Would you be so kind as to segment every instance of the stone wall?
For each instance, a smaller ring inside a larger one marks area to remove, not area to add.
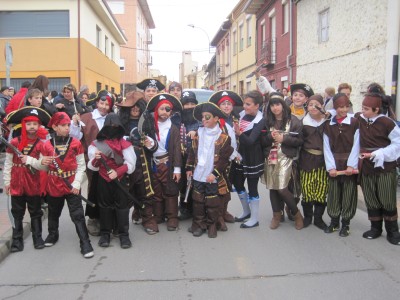
[[[353,89],[351,99],[354,105],[354,111],[359,111],[361,107],[362,95],[369,83],[376,81],[384,86],[385,76],[385,56],[387,32],[386,18],[387,14],[387,0],[354,0],[350,1],[344,0],[301,0],[297,5],[297,82],[305,82],[311,85],[316,93],[322,93],[327,86],[337,87],[339,83],[346,82],[352,85]],[[320,43],[318,38],[319,18],[319,13],[329,8],[329,41]]]

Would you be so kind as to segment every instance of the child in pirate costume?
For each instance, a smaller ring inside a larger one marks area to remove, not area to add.
[[[230,192],[226,183],[225,171],[229,164],[229,158],[233,151],[230,142],[230,138],[228,134],[223,133],[218,123],[219,119],[224,117],[224,113],[214,104],[209,102],[197,105],[194,111],[194,115],[197,120],[202,120],[203,126],[199,128],[197,133],[193,140],[187,163],[187,177],[193,177],[193,220],[192,225],[188,230],[196,237],[200,237],[208,228],[208,237],[213,238],[217,237],[217,224],[219,213],[220,202],[223,202],[223,195]]]
[[[37,167],[39,164],[38,160],[42,149],[43,143],[40,139],[45,139],[48,132],[44,128],[40,127],[41,124],[46,125],[50,119],[50,115],[45,111],[39,108],[28,106],[20,109],[9,114],[7,118],[8,122],[15,124],[21,123],[21,136],[13,138],[9,143],[23,153],[20,157],[11,149],[7,147],[3,173],[4,175],[4,189],[8,195],[11,195],[11,212],[14,219],[15,226],[13,227],[12,240],[10,251],[13,252],[23,251],[24,246],[23,241],[23,218],[27,207],[31,220],[31,227],[34,249],[43,249],[45,245],[42,236],[42,219],[43,213],[41,208],[40,187],[40,178],[38,173],[31,167]]]
[[[329,122],[325,126],[323,139],[324,143],[323,149],[326,169],[329,173],[328,187],[327,210],[332,222],[324,231],[326,233],[332,233],[340,228],[339,221],[341,215],[342,218],[342,227],[339,233],[340,236],[345,237],[349,236],[349,228],[350,220],[354,217],[357,207],[357,175],[353,175],[353,170],[357,168],[358,164],[359,146],[359,121],[348,114],[350,107],[350,100],[345,94],[339,93],[332,98],[334,108],[336,112]],[[338,171],[344,171],[344,175],[338,176]]]
[[[121,249],[130,248],[132,244],[129,237],[129,217],[130,203],[128,198],[122,189],[127,187],[123,184],[123,179],[126,174],[130,174],[134,171],[136,162],[136,156],[132,144],[124,139],[125,130],[118,116],[113,113],[109,113],[106,118],[103,127],[97,135],[97,139],[89,146],[88,153],[89,159],[88,168],[94,171],[99,171],[99,176],[97,186],[97,198],[99,206],[100,222],[100,239],[98,243],[100,247],[108,247],[110,244],[110,234],[113,227],[113,216],[115,209]]]
[[[85,218],[81,199],[78,196],[80,192],[81,184],[86,167],[83,147],[79,140],[69,136],[71,120],[67,113],[63,112],[57,112],[52,117],[48,125],[54,130],[55,134],[51,139],[45,142],[42,151],[42,155],[41,164],[47,166],[48,173],[48,177],[46,190],[48,195],[48,228],[49,234],[45,240],[45,247],[51,247],[59,240],[59,220],[66,200],[68,207],[71,219],[75,226],[80,242],[81,253],[86,258],[91,258],[94,254],[89,238],[85,222]]]
[[[232,168],[230,163],[224,172],[227,179],[227,184],[230,192],[232,191],[232,187],[231,183],[234,171],[233,170],[240,167],[241,157],[237,150],[238,146],[235,133],[233,127],[238,126],[239,120],[234,112],[234,108],[243,108],[243,102],[240,96],[232,91],[222,90],[223,91],[218,91],[211,95],[209,102],[213,103],[219,107],[223,113],[223,117],[219,121],[222,131],[226,134],[228,134],[231,140],[231,145],[234,150],[229,159],[234,166]],[[230,223],[234,223],[236,218],[227,211],[229,201],[231,200],[231,192],[222,195],[223,201],[220,202],[219,210],[220,214],[217,226],[219,230],[226,231],[227,229],[225,222]]]
[[[191,192],[187,192],[187,188],[193,189],[191,187],[187,187],[187,179],[186,174],[183,174],[185,172],[185,168],[189,152],[192,146],[192,139],[195,135],[201,123],[193,117],[193,112],[195,107],[198,103],[196,96],[192,91],[185,91],[182,96],[181,101],[183,108],[181,115],[181,120],[180,131],[182,150],[182,174],[181,180],[180,199],[179,207],[180,213],[179,219],[182,220],[188,219],[192,217],[193,203]],[[187,198],[185,203],[185,198],[187,193],[189,193]]]
[[[292,103],[290,106],[291,114],[301,120],[304,117],[306,113],[306,108],[305,106],[307,102],[309,97],[310,97],[315,94],[314,93],[312,89],[309,85],[301,83],[295,83],[290,86],[290,89],[292,97]]]
[[[297,207],[297,202],[293,194],[289,189],[289,182],[292,177],[293,159],[297,156],[298,148],[303,144],[302,131],[302,123],[296,117],[292,115],[290,109],[285,102],[282,93],[274,92],[271,95],[266,111],[266,130],[262,137],[262,141],[267,159],[264,174],[266,186],[270,191],[270,199],[273,212],[273,219],[271,220],[270,229],[274,229],[278,228],[281,221],[282,211],[282,203],[285,203],[294,217],[295,227],[298,231],[303,228],[303,217],[300,211]]]
[[[400,245],[400,235],[397,221],[398,217],[396,202],[396,160],[399,156],[400,150],[400,129],[390,118],[381,114],[381,106],[384,95],[375,93],[366,94],[362,103],[362,112],[355,115],[359,121],[360,131],[360,140],[361,156],[363,157],[361,171],[361,184],[368,212],[368,217],[371,223],[371,229],[364,233],[363,237],[367,239],[377,239],[382,233],[382,225],[384,220],[387,233],[387,239],[391,244]]]
[[[158,232],[157,224],[153,215],[152,201],[151,197],[154,193],[151,185],[150,172],[149,172],[152,153],[157,149],[157,143],[152,143],[155,137],[150,138],[145,136],[142,128],[138,129],[139,124],[139,120],[146,108],[146,103],[142,92],[137,91],[126,94],[126,100],[119,104],[116,104],[119,108],[118,114],[125,129],[125,135],[129,137],[129,140],[133,145],[137,159],[135,169],[133,173],[129,175],[129,190],[132,196],[138,200],[138,202],[144,204],[143,210],[137,204],[133,204],[134,208],[132,215],[132,221],[136,224],[140,224],[140,219],[145,232],[151,235]]]
[[[302,202],[304,217],[304,227],[308,227],[312,222],[314,216],[314,225],[323,230],[327,227],[322,218],[326,205],[326,200],[328,180],[323,153],[323,132],[326,120],[325,116],[322,110],[323,100],[322,95],[312,95],[307,102],[307,115],[302,119],[303,127],[303,136],[304,142],[301,149],[299,161],[300,177],[300,181],[302,189]]]
[[[155,79],[145,79],[135,85],[144,92],[145,97],[145,101],[148,103],[156,94],[160,93],[165,89],[165,85],[160,82],[159,80]]]
[[[243,106],[244,110],[240,114],[239,126],[235,126],[235,132],[239,146],[238,151],[241,158],[240,164],[238,163],[232,166],[233,178],[232,182],[239,196],[243,209],[242,215],[234,219],[239,222],[247,221],[241,224],[239,228],[251,228],[259,226],[258,217],[260,197],[258,191],[258,182],[260,177],[263,173],[264,163],[263,151],[261,145],[261,133],[265,123],[260,108],[263,102],[263,98],[260,92],[256,91],[251,91],[244,96]],[[247,180],[248,192],[247,194],[244,184]]]
[[[174,231],[178,229],[178,207],[179,183],[181,176],[182,157],[181,150],[180,132],[179,127],[172,123],[170,117],[172,111],[178,112],[182,112],[182,106],[179,100],[174,96],[167,93],[156,94],[148,103],[147,108],[148,112],[154,112],[154,124],[158,146],[157,150],[153,153],[152,182],[154,193],[153,213],[158,224],[164,222],[165,218],[167,219],[167,231]]]

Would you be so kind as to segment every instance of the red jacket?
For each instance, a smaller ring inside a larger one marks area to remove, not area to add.
[[[24,106],[25,106],[23,101],[28,90],[28,88],[22,88],[13,96],[5,109],[6,114],[10,114],[9,113],[19,109],[20,108]]]

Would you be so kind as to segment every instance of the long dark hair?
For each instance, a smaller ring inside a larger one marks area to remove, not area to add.
[[[290,122],[291,118],[291,111],[288,105],[285,103],[283,94],[282,94],[278,92],[274,92],[270,94],[270,99],[267,106],[266,115],[266,124],[267,128],[275,127],[275,126],[277,122],[275,115],[272,113],[271,109],[271,105],[277,104],[281,104],[283,109],[282,110],[282,122],[280,128],[276,128],[276,129],[281,130],[285,130],[287,124]]]
[[[120,107],[118,112],[121,122],[125,128],[129,128],[130,114],[131,108],[133,107]],[[140,111],[140,114],[141,116],[146,108],[146,103],[144,99],[140,99],[133,105],[138,107]]]

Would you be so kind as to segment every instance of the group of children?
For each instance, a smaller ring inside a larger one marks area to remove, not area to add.
[[[216,238],[218,230],[227,231],[226,222],[241,222],[240,228],[251,228],[259,226],[259,203],[258,182],[260,178],[269,190],[273,217],[269,228],[276,229],[284,218],[285,204],[288,216],[294,219],[296,230],[309,226],[313,219],[316,226],[329,234],[340,229],[339,235],[344,237],[349,235],[349,226],[357,208],[357,183],[361,184],[372,228],[363,234],[363,238],[374,239],[381,235],[384,220],[388,242],[400,246],[400,237],[397,220],[396,191],[396,164],[400,151],[400,130],[393,121],[381,113],[383,94],[367,93],[364,98],[361,113],[349,114],[350,100],[346,94],[338,93],[332,98],[333,110],[323,111],[323,99],[306,84],[291,85],[292,106],[288,106],[283,95],[277,92],[269,93],[267,103],[259,91],[251,91],[242,97],[231,91],[219,91],[213,94],[208,102],[198,104],[195,95],[190,92],[182,92],[182,87],[176,82],[170,88],[176,94],[158,93],[164,86],[153,78],[140,83],[144,93],[136,92],[129,94],[126,101],[119,105],[119,115],[111,113],[104,116],[104,125],[87,149],[88,159],[85,163],[85,151],[80,141],[70,136],[72,120],[65,112],[57,112],[51,117],[42,109],[32,106],[23,107],[7,116],[8,123],[21,124],[21,135],[10,142],[21,154],[8,147],[4,169],[5,192],[11,195],[14,224],[11,252],[23,251],[22,220],[27,206],[30,214],[33,242],[36,249],[54,245],[59,239],[59,221],[65,198],[80,241],[81,252],[86,259],[94,255],[86,227],[80,190],[86,166],[93,172],[98,172],[96,197],[99,208],[100,232],[99,246],[108,248],[112,231],[118,231],[122,249],[132,247],[129,235],[129,210],[135,202],[133,221],[142,218],[142,224],[148,235],[159,232],[158,224],[166,222],[168,232],[179,229],[179,219],[193,217],[189,232],[197,238],[207,231],[209,238]],[[49,205],[48,236],[42,240],[40,196],[40,178],[35,170],[47,174],[46,189]],[[226,210],[234,187],[244,210],[240,216],[234,217]],[[326,207],[331,220],[328,227],[322,218]],[[304,218],[297,206],[301,194]],[[52,129],[52,137],[46,139],[47,132],[42,125]],[[244,108],[239,114],[235,109],[239,107]],[[247,192],[244,184],[247,180]]]

